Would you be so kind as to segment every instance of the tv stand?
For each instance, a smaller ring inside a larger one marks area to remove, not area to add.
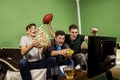
[[[108,70],[104,73],[106,73],[106,76],[107,80],[113,80],[112,73],[110,70]]]

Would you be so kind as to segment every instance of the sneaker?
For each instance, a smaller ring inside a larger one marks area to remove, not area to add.
[[[75,68],[75,70],[77,70],[81,69],[80,65],[77,65]]]
[[[87,70],[87,66],[86,65],[82,65],[82,70],[85,70],[83,71]]]

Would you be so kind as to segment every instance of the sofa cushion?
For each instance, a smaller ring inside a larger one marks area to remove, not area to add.
[[[31,72],[32,80],[46,80],[46,69],[36,69],[29,71]],[[8,70],[6,75],[5,80],[22,80],[19,70],[18,72]]]

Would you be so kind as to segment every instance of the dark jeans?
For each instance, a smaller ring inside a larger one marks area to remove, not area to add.
[[[73,54],[72,59],[73,59],[75,64],[73,65],[75,66],[80,65],[81,68],[83,65],[87,65],[87,56],[88,54],[87,53],[83,54],[84,53],[79,53],[74,55]]]
[[[47,73],[46,80],[50,78],[51,78],[51,68],[55,66],[56,66],[56,59],[54,58],[45,58],[47,59],[38,60],[40,61],[29,62],[25,59],[21,59],[19,63],[20,72],[22,77],[22,80],[32,80],[32,79],[31,75],[30,70],[34,69],[38,69],[47,68],[46,75]]]

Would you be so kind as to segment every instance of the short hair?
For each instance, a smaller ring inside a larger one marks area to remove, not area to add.
[[[57,30],[55,33],[55,37],[59,35],[65,35],[65,32],[61,30]]]
[[[32,24],[28,24],[26,27],[26,31],[33,26],[37,27],[36,26],[36,24],[34,23],[30,23]]]
[[[69,31],[72,29],[78,29],[77,25],[73,24],[72,23],[69,27]]]

